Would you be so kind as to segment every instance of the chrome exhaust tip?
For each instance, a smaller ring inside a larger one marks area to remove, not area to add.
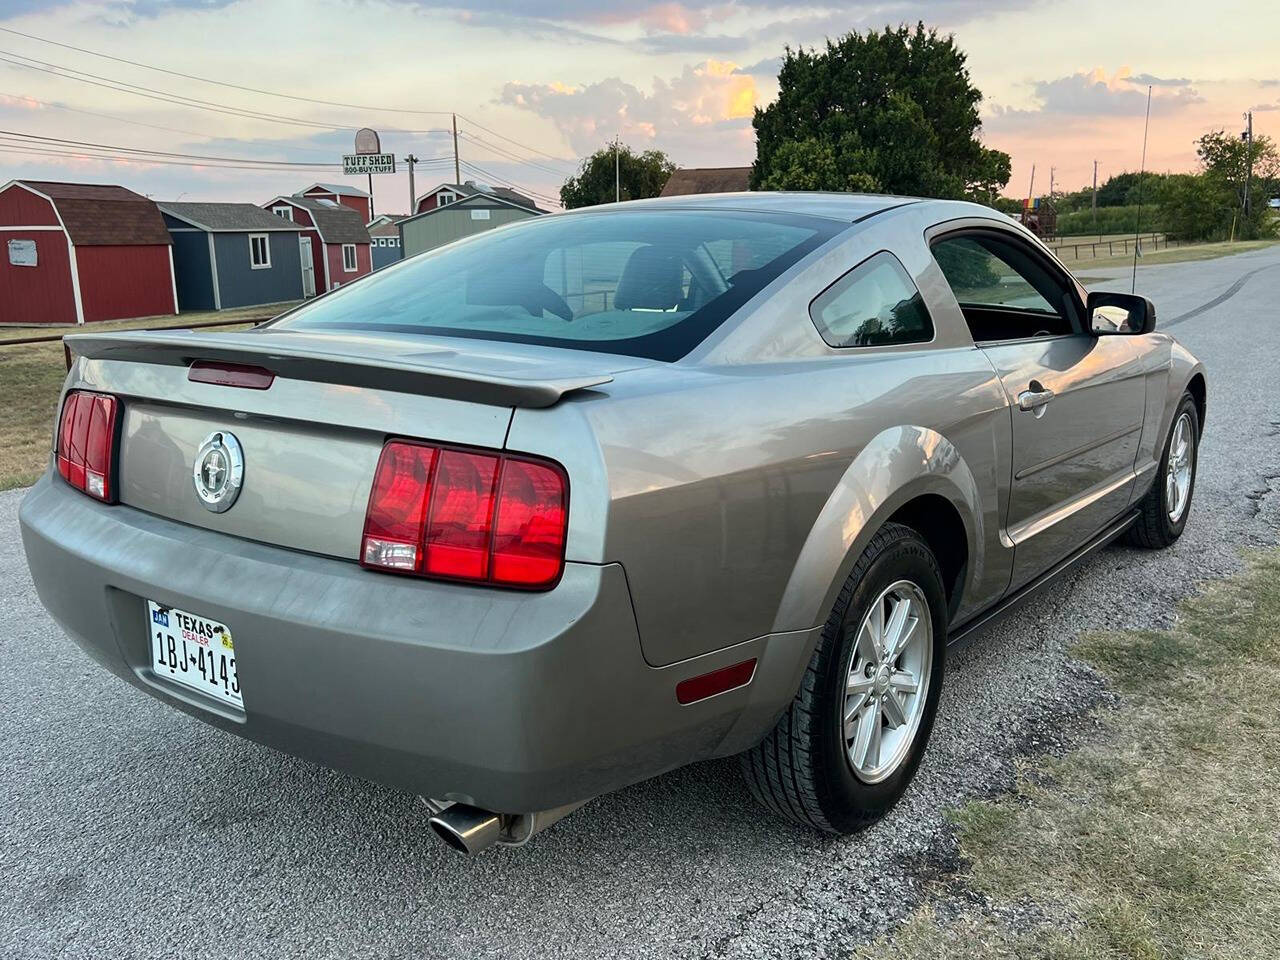
[[[451,848],[467,855],[477,855],[497,843],[502,836],[502,823],[499,815],[470,805],[453,803],[431,817],[428,822],[430,827],[443,842]]]

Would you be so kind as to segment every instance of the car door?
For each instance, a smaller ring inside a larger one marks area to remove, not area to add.
[[[1141,337],[1097,336],[1085,331],[1084,310],[1076,284],[1048,255],[1016,232],[994,227],[953,232],[934,239],[931,247],[979,347],[992,362],[1007,394],[1012,425],[1012,460],[1005,533],[1015,552],[1010,590],[1020,588],[1090,540],[1128,507],[1145,408],[1145,379]]]

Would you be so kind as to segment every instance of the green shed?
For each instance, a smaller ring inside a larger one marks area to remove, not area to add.
[[[398,223],[403,258],[408,258],[449,243],[496,227],[542,215],[543,211],[527,208],[482,190],[473,195],[404,219]]]

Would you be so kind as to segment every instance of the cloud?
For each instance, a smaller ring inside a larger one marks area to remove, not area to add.
[[[779,55],[761,60],[753,64],[739,67],[737,72],[756,77],[775,79],[782,68],[783,57]]]
[[[1100,68],[1053,79],[1032,82],[1032,91],[1037,104],[1034,108],[1014,108],[994,104],[987,110],[987,117],[997,129],[1047,121],[1058,122],[1065,118],[1141,117],[1148,106],[1146,86],[1149,82],[1154,88],[1152,95],[1152,112],[1173,112],[1205,101],[1187,80],[1167,80],[1157,86],[1147,74],[1133,75],[1128,68],[1122,68],[1110,76]]]
[[[1151,85],[1155,86],[1184,87],[1188,86],[1193,82],[1187,78],[1162,78],[1145,73],[1128,76],[1127,81],[1140,86]]]
[[[1072,115],[1092,115],[1135,116],[1145,113],[1147,99],[1146,92],[1138,87],[1139,82],[1144,86],[1150,81],[1136,81],[1124,67],[1109,78],[1101,68],[1088,72],[1083,72],[1049,81],[1036,82],[1034,86],[1036,98],[1041,101],[1043,112]],[[1200,95],[1185,82],[1179,85],[1164,84],[1159,94],[1152,94],[1153,110],[1157,103],[1162,107],[1176,107],[1202,102]]]
[[[704,154],[726,145],[716,140],[727,134],[733,158],[741,152],[740,140],[751,137],[750,119],[759,98],[754,77],[740,72],[734,62],[709,59],[695,66],[686,66],[680,75],[669,80],[654,78],[650,92],[615,77],[583,85],[506,83],[499,102],[532,112],[553,122],[579,154],[589,153],[617,135],[637,147],[646,148],[656,143],[679,156],[681,149]]]
[[[240,0],[111,0],[102,12],[109,19],[135,17],[155,18],[176,11],[214,11],[230,6]],[[31,13],[44,13],[59,7],[70,6],[75,0],[0,0],[0,21],[9,20]]]

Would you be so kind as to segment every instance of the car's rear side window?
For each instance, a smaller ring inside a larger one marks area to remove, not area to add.
[[[288,315],[272,327],[285,330],[340,329],[403,332],[537,343],[665,360],[680,359],[772,279],[849,225],[825,218],[749,212],[698,210],[602,210],[596,212],[540,218],[464,240],[383,270]]]
[[[917,288],[901,263],[889,252],[880,252],[855,267],[820,294],[810,306],[811,318],[825,342],[834,347],[863,347],[927,342],[933,339],[934,331],[932,320]]]

